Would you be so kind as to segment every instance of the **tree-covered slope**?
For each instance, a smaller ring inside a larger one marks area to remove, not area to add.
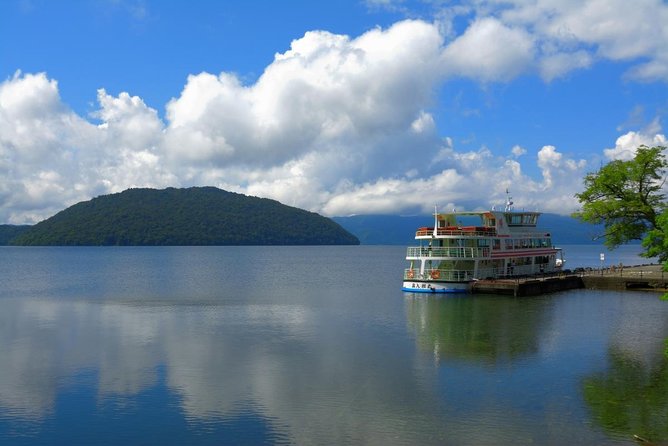
[[[333,221],[320,215],[284,205],[276,201],[247,196],[225,191],[212,187],[156,190],[152,189],[130,189],[120,193],[102,196],[74,205],[35,225],[11,241],[15,245],[302,245],[359,244],[359,240]]]
[[[12,239],[18,236],[29,229],[32,226],[28,225],[12,225],[2,224],[0,227],[0,246],[8,245]]]

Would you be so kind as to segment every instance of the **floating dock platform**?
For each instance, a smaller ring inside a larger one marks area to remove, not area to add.
[[[507,279],[488,279],[475,281],[471,287],[471,293],[511,295],[519,297],[524,296],[531,296],[574,289],[635,290],[642,290],[658,292],[668,292],[668,272],[664,272],[661,265],[653,264],[619,268],[615,267],[600,269],[583,269],[576,272],[568,272],[552,275]]]

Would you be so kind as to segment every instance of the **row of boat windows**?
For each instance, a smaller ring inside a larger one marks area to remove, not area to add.
[[[551,238],[542,238],[540,239],[508,239],[504,240],[506,250],[515,249],[542,248],[551,247]],[[499,249],[500,243],[496,244],[495,249]],[[498,239],[494,242],[501,242]]]
[[[512,226],[517,225],[536,225],[537,219],[537,214],[506,214],[507,223]]]
[[[494,250],[500,250],[502,239],[444,239],[442,247],[476,247],[483,248],[491,246]],[[504,239],[504,250],[537,248],[547,248],[552,246],[551,242],[551,238],[534,238],[530,239]]]
[[[535,256],[533,257],[519,257],[508,260],[508,265],[515,266],[521,266],[534,264],[538,265],[551,263],[554,259],[554,256]],[[497,260],[482,260],[478,263],[480,267],[502,267],[506,261],[503,259],[499,259]]]
[[[535,226],[537,222],[538,215],[534,213],[522,214],[510,213],[506,213],[505,216],[506,221],[509,226]],[[496,219],[492,217],[488,217],[483,219],[485,226],[494,227],[496,226]]]

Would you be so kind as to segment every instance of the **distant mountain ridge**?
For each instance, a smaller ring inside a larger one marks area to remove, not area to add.
[[[130,189],[120,193],[102,196],[76,204],[25,230],[19,230],[19,234],[9,240],[11,245],[124,245],[128,246],[187,245],[358,245],[360,240],[332,220],[315,213],[284,205],[274,200],[247,196],[211,187],[194,187],[185,189]]]
[[[411,216],[381,215],[360,215],[347,217],[333,217],[334,220],[347,230],[357,236],[363,245],[409,245],[414,243],[415,232],[418,227],[433,226],[433,215]],[[557,245],[574,244],[603,244],[603,239],[598,237],[604,233],[603,225],[592,225],[583,223],[569,216],[545,213],[539,217],[538,227],[542,228],[551,233],[553,242]],[[465,224],[474,224],[473,219]]]

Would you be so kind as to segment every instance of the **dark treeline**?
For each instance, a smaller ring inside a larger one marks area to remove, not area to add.
[[[274,200],[251,197],[222,190],[212,187],[194,187],[186,189],[130,189],[120,193],[102,196],[72,206],[8,239],[8,244],[17,245],[192,245],[316,245],[359,244],[359,240],[333,221],[318,214],[287,206]]]
[[[4,224],[0,226],[0,246],[9,245],[11,240],[30,229],[31,225],[12,225]]]

